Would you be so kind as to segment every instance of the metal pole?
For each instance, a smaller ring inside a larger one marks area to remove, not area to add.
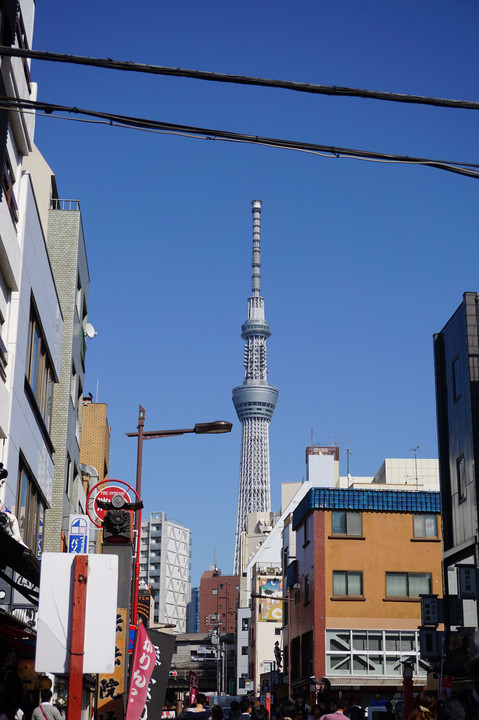
[[[73,596],[70,635],[70,642],[69,689],[68,696],[69,716],[70,720],[81,720],[83,681],[83,668],[84,646],[86,603],[88,571],[88,555],[76,555],[73,564]]]
[[[135,526],[135,530],[137,534],[136,553],[133,593],[132,624],[137,625],[138,609],[138,600],[140,569],[140,555],[141,533],[141,509],[136,511]],[[137,463],[136,474],[136,491],[139,498],[141,499],[142,463],[143,445],[143,431],[145,420],[145,409],[139,404],[138,425]]]

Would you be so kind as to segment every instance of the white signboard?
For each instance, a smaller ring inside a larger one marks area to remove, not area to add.
[[[69,673],[69,658],[73,571],[74,553],[43,553],[41,560],[40,591],[37,625],[37,635],[35,665],[36,672]],[[115,653],[115,638],[118,588],[118,555],[88,555],[88,570],[83,673],[112,673],[114,669]]]

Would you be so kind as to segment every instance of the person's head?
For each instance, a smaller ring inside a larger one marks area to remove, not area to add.
[[[427,718],[435,716],[436,705],[436,701],[433,695],[427,692],[421,691],[416,696],[414,699],[415,717],[420,718]]]
[[[48,688],[46,689],[41,690],[41,702],[49,702],[51,699],[53,694],[51,690],[51,689]]]
[[[294,703],[289,699],[282,702],[280,708],[281,718],[295,718],[296,714],[296,709]]]
[[[267,712],[264,706],[260,705],[259,707],[254,707],[251,714],[252,720],[267,720],[268,717]]]
[[[318,719],[324,714],[323,709],[319,704],[315,704],[312,709],[312,716],[316,719]]]
[[[240,701],[240,707],[241,713],[246,713],[251,714],[253,704],[251,700],[244,698]]]
[[[218,705],[214,704],[211,710],[211,716],[212,720],[223,720],[223,713],[222,708]]]
[[[299,707],[304,707],[305,703],[305,696],[303,691],[299,691],[297,694],[296,701],[296,706]]]
[[[386,702],[385,706],[387,711],[392,711],[392,703],[388,701],[389,702]]]
[[[347,706],[347,701],[341,698],[339,698],[334,701],[334,704],[335,710],[345,711],[344,710]]]
[[[296,711],[296,720],[304,720],[305,716],[305,710],[301,708],[298,708]]]
[[[207,699],[205,695],[203,693],[199,693],[196,697],[196,703],[197,705],[201,705],[203,707],[206,703]]]
[[[238,701],[234,700],[232,700],[230,704],[230,714],[237,714],[240,710],[240,705]]]

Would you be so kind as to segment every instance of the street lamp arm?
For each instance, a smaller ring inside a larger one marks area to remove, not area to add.
[[[232,427],[232,423],[225,421],[215,421],[208,423],[198,423],[192,428],[155,431],[143,431],[141,436],[145,439],[153,439],[165,437],[177,436],[190,433],[201,434],[219,434],[231,432]],[[129,437],[138,437],[139,433],[135,432],[136,433],[125,433]]]

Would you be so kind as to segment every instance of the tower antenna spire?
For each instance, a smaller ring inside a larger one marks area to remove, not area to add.
[[[252,277],[252,290],[253,296],[258,297],[260,294],[261,285],[260,268],[261,264],[260,245],[260,223],[262,204],[262,200],[251,200],[253,216],[253,240],[252,263],[253,272]]]
[[[268,384],[267,355],[266,340],[272,334],[264,314],[264,299],[260,295],[260,219],[262,204],[261,200],[252,200],[253,221],[252,294],[248,299],[248,318],[242,326],[242,337],[245,341],[244,354],[244,365],[245,371],[243,385],[233,388],[233,400],[238,417],[242,425],[242,435],[241,458],[235,550],[234,575],[240,572],[240,549],[241,535],[246,529],[247,514],[253,512],[271,512],[270,487],[269,442],[269,427],[278,399],[278,389]]]

